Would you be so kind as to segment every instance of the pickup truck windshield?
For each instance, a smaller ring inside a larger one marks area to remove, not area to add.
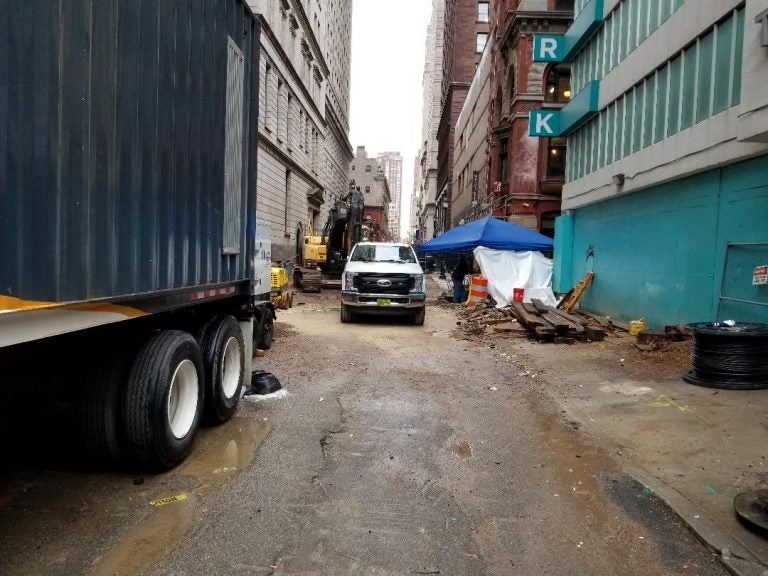
[[[357,245],[352,254],[350,260],[364,262],[382,262],[405,263],[417,263],[412,249],[408,246],[376,245]]]

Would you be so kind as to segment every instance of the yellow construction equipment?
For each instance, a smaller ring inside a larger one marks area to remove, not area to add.
[[[283,266],[277,267],[273,266],[271,269],[271,299],[274,306],[280,309],[287,309],[293,306],[293,291],[288,288],[289,276],[288,272]]]

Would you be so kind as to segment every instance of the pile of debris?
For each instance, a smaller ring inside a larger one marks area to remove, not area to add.
[[[513,303],[506,307],[496,308],[493,300],[489,298],[484,302],[461,311],[458,316],[462,319],[458,322],[466,336],[523,337],[532,338],[539,342],[553,342],[557,344],[572,344],[578,341],[603,341],[607,334],[627,333],[631,331],[628,323],[584,311],[576,310],[569,313],[557,307],[549,306],[534,298],[530,303]],[[649,331],[640,332],[637,336],[637,347],[641,350],[653,350],[662,342],[688,340],[690,336],[684,326],[668,326],[663,332]]]
[[[535,299],[530,303],[513,303],[506,307],[496,308],[492,301],[482,303],[461,313],[463,320],[461,324],[464,334],[473,335],[487,334],[495,335],[529,337],[541,342],[552,342],[560,344],[571,344],[577,341],[600,341],[604,339],[607,331],[621,330],[628,331],[628,325],[595,315],[583,313],[568,313],[555,307],[549,306]]]

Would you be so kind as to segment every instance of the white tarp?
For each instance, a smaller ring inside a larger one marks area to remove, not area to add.
[[[550,306],[555,306],[557,302],[551,287],[553,267],[553,262],[538,252],[527,251],[523,252],[490,249],[481,246],[474,249],[474,257],[479,266],[482,273],[488,280],[488,291],[497,303],[497,307],[503,307],[509,305],[513,299],[513,292],[515,288],[524,288],[524,302],[530,302],[533,297]]]

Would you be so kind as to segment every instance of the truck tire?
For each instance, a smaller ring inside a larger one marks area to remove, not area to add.
[[[425,318],[425,307],[422,307],[414,314],[413,319],[413,323],[420,326],[424,324]]]
[[[123,403],[123,415],[128,447],[133,463],[145,471],[165,471],[180,463],[189,454],[198,427],[202,409],[205,376],[200,350],[194,338],[188,333],[175,330],[156,332],[146,340],[135,358],[128,377]]]
[[[84,460],[87,465],[110,468],[123,464],[126,457],[126,442],[121,410],[121,402],[130,364],[127,354],[103,361],[94,369],[86,373],[85,380],[79,390],[76,407],[76,420],[78,447]]]
[[[272,344],[274,333],[274,319],[271,310],[267,309],[264,312],[263,317],[259,324],[257,348],[264,350],[269,350]]]
[[[348,323],[352,322],[352,313],[347,305],[341,303],[340,319],[342,323]]]
[[[234,317],[227,315],[219,315],[210,320],[204,327],[198,340],[202,354],[205,377],[204,397],[202,422],[207,425],[215,425],[228,421],[235,411],[240,398],[244,377],[245,348],[241,329]]]

